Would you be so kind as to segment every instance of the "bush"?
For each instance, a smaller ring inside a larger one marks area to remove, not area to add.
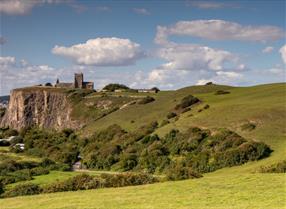
[[[126,172],[128,173],[114,174],[103,174],[100,176],[104,181],[104,187],[119,187],[137,185],[149,184],[157,182],[159,180],[151,175],[142,173],[132,173]]]
[[[108,91],[112,91],[112,92],[118,89],[128,89],[130,88],[122,84],[118,84],[114,83],[116,84],[110,84],[106,85],[103,89]]]
[[[27,183],[28,184],[23,184],[17,185],[11,189],[7,191],[2,195],[5,197],[12,197],[17,196],[30,195],[39,194],[43,191],[42,190],[37,184]]]
[[[186,108],[190,106],[199,102],[200,100],[192,95],[189,95],[185,97],[181,100],[180,104],[178,104],[175,106],[175,110],[178,110]]]
[[[0,181],[0,196],[3,192],[4,194],[4,186]]]
[[[166,174],[168,180],[173,180],[171,181],[177,180],[190,179],[195,178],[199,178],[203,176],[199,173],[194,171],[190,168],[183,165],[176,163],[178,164],[174,164],[169,167]]]
[[[147,104],[152,102],[156,100],[152,97],[148,96],[143,98],[136,103],[140,104]]]
[[[161,122],[160,127],[166,126],[165,125],[169,124],[169,121],[165,119]]]
[[[215,95],[219,95],[230,94],[230,92],[228,91],[223,90],[219,90],[215,92]]]
[[[269,166],[264,166],[260,167],[259,172],[264,173],[286,173],[286,160],[279,162],[275,164],[273,164]]]
[[[183,108],[182,113],[183,113],[187,112],[191,110],[192,109],[188,107],[184,109]]]
[[[210,106],[207,104],[202,108],[207,109],[209,109]]]
[[[247,123],[246,123],[241,126],[241,130],[244,131],[251,131],[255,129],[256,128],[256,124],[249,122]]]
[[[167,119],[170,119],[176,117],[178,115],[174,112],[169,112],[167,115]]]
[[[49,174],[49,170],[45,168],[41,167],[34,167],[36,168],[32,168],[31,171],[31,175],[34,176],[44,175]]]
[[[62,182],[60,182],[54,183],[44,187],[43,190],[44,193],[60,192],[67,191],[85,190],[90,189],[95,189],[105,187],[121,187],[126,186],[137,185],[148,184],[158,182],[158,179],[150,175],[146,174],[123,173],[121,174],[101,174],[100,177],[95,177],[85,174],[78,175]]]

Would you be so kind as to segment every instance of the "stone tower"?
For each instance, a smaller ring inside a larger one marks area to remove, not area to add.
[[[74,86],[76,88],[81,88],[82,90],[83,86],[83,73],[75,73],[75,77]]]

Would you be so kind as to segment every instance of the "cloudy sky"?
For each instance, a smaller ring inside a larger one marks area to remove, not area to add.
[[[195,0],[141,1],[125,1],[121,0],[107,1],[84,0],[80,1],[72,0],[0,0],[0,7],[1,16],[0,47],[1,51],[0,58],[0,95],[7,95],[12,88],[50,82],[54,83],[57,78],[67,82],[72,80],[74,72],[84,72],[86,80],[94,81],[97,89],[111,82],[122,83],[135,88],[147,88],[156,86],[162,89],[177,89],[184,86],[204,84],[209,81],[221,84],[244,86],[276,82],[285,82],[286,47],[285,42],[286,20],[285,0],[259,1],[199,1]]]

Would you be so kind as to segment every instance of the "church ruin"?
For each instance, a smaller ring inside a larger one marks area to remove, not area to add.
[[[62,88],[76,88],[85,89],[89,89],[93,90],[94,88],[94,82],[85,82],[84,80],[83,73],[75,73],[74,78],[74,83],[63,83],[58,80],[60,79],[57,79],[55,86],[55,87]]]

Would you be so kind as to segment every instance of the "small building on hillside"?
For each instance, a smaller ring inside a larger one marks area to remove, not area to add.
[[[75,73],[74,78],[74,83],[63,83],[58,80],[60,79],[57,79],[55,86],[55,87],[62,88],[73,88],[88,89],[93,90],[94,88],[94,82],[89,82],[91,81],[85,82],[84,80],[83,73]]]
[[[157,89],[153,88],[151,89],[137,89],[137,92],[140,93],[158,93],[159,91],[159,89],[155,88]]]

